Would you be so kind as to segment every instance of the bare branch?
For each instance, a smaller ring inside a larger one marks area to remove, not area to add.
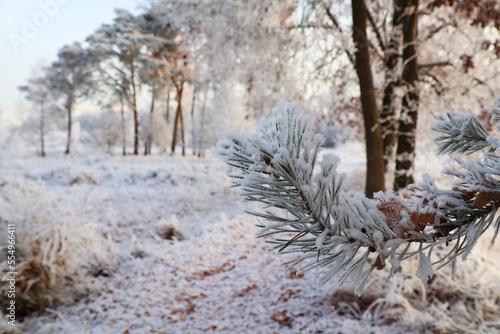
[[[451,26],[455,26],[455,24],[451,22],[443,22],[443,24],[436,28],[430,31],[424,39],[424,41],[430,40],[432,38],[441,31],[445,28]]]
[[[336,29],[342,34],[344,34],[344,32],[340,26],[336,18],[331,12],[329,7],[323,2],[321,2],[321,5],[325,11],[326,14]],[[344,50],[350,62],[354,65],[355,61],[354,59],[354,55],[346,48],[344,48]]]
[[[425,77],[426,76],[433,80],[435,83],[435,85],[432,85],[435,91],[438,96],[441,96],[444,90],[444,85],[440,79],[429,71],[426,71],[421,75]]]
[[[287,30],[304,29],[323,29],[328,30],[336,28],[336,27],[331,25],[325,24],[298,24],[296,25],[291,25],[286,27]]]
[[[376,38],[380,47],[384,52],[386,48],[386,47],[381,34],[372,16],[370,11],[367,8],[367,15],[370,25],[376,36]]]
[[[419,64],[418,65],[419,70],[431,68],[438,67],[448,66],[452,66],[454,65],[450,62],[446,60],[447,61],[438,61],[429,63]]]

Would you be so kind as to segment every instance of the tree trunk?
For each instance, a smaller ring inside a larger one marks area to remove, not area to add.
[[[373,193],[385,189],[384,172],[383,147],[381,128],[378,118],[378,112],[376,104],[375,93],[371,69],[366,31],[367,10],[364,0],[352,0],[353,34],[353,40],[356,48],[355,57],[355,67],[359,82],[363,115],[364,116],[365,136],[367,163],[365,192],[367,197],[373,197]]]
[[[182,150],[182,156],[185,156],[185,133],[184,120],[182,110],[181,111],[179,116],[180,120],[180,126]]]
[[[168,87],[167,90],[166,107],[165,118],[167,126],[170,124],[170,118],[169,120],[170,112],[170,87]],[[167,151],[167,146],[169,145],[165,145],[165,146],[163,149],[163,153],[166,153]]]
[[[392,29],[389,42],[385,51],[385,85],[382,103],[382,108],[380,121],[382,129],[383,144],[384,150],[384,162],[385,172],[387,172],[389,163],[393,158],[397,135],[397,117],[394,103],[395,97],[395,89],[398,87],[400,80],[398,72],[399,57],[402,34],[401,28],[402,22],[402,11],[401,0],[393,0],[393,7],[394,5],[393,14]]]
[[[132,107],[134,123],[134,155],[138,155],[139,153],[139,123],[137,105],[137,95],[136,91],[135,74],[135,68],[134,64],[131,64],[130,67],[131,74],[132,96]]]
[[[46,156],[45,147],[45,103],[43,102],[41,102],[41,108],[40,113],[41,111],[40,118],[40,125],[39,123],[40,129],[40,140],[41,152],[41,156],[44,157]]]
[[[150,107],[150,113],[148,127],[148,131],[146,140],[145,147],[144,155],[148,155],[151,154],[152,145],[153,139],[152,128],[153,120],[153,116],[155,105],[156,96],[155,89],[154,85],[153,84],[152,91],[152,97]]]
[[[194,116],[195,108],[196,96],[197,90],[195,86],[193,89],[193,93],[191,107],[191,124],[192,130],[191,128],[192,144],[192,153],[194,157],[196,154],[195,135],[195,121]]]
[[[168,90],[167,93],[166,107],[166,111],[165,118],[168,125],[169,122],[170,105],[170,90]]]
[[[179,125],[179,122],[182,117],[182,99],[183,89],[183,85],[182,83],[180,84],[175,84],[176,90],[177,109],[175,114],[174,123],[172,142],[171,149],[172,154],[176,153],[175,152],[175,149],[177,145],[177,141]]]
[[[67,143],[65,153],[66,155],[70,154],[71,137],[72,131],[72,113],[74,98],[72,92],[68,97],[68,99],[66,105],[67,114],[68,118],[67,131]]]
[[[204,157],[203,141],[205,124],[205,120],[204,120],[206,112],[207,102],[208,93],[209,87],[207,87],[204,93],[203,102],[203,106],[200,115],[200,128],[198,142],[198,156],[199,158]]]
[[[121,118],[122,138],[122,155],[125,156],[126,156],[126,128],[124,110],[124,106],[123,97],[121,97],[120,102],[120,110]]]
[[[418,0],[403,0],[406,15],[403,20],[403,72],[402,77],[406,92],[402,102],[402,109],[399,124],[398,144],[396,155],[396,165],[394,187],[395,190],[403,189],[414,182],[413,174],[415,153],[416,135],[416,129],[418,112],[419,94],[417,85],[418,79],[418,69],[416,47],[418,30],[417,29],[418,18],[417,16]]]

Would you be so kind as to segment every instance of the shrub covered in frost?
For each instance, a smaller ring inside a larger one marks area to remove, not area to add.
[[[355,137],[354,133],[354,129],[350,127],[343,124],[336,124],[338,123],[330,124],[326,124],[320,123],[318,126],[317,131],[325,137],[324,147],[336,147],[340,144],[342,144],[354,139]]]
[[[379,193],[373,201],[360,194],[349,196],[342,188],[344,175],[337,173],[338,158],[330,154],[321,156],[320,152],[324,141],[323,136],[314,133],[308,116],[299,116],[299,106],[295,103],[280,102],[273,111],[271,118],[261,120],[260,134],[247,135],[228,131],[218,145],[218,152],[225,162],[237,170],[232,176],[234,186],[240,187],[244,201],[255,201],[265,204],[263,211],[251,213],[262,219],[261,236],[274,236],[271,242],[280,253],[295,253],[299,255],[288,265],[301,265],[303,271],[320,266],[329,268],[328,272],[320,281],[325,282],[335,277],[339,282],[354,281],[357,286],[356,292],[360,294],[372,271],[390,266],[390,276],[400,267],[401,262],[415,255],[419,256],[418,274],[425,281],[432,277],[434,267],[440,267],[451,262],[453,266],[459,256],[466,257],[484,231],[494,224],[495,235],[500,227],[500,221],[495,215],[500,204],[500,157],[497,153],[500,140],[492,138],[473,116],[460,116],[450,113],[433,128],[440,134],[436,139],[440,153],[466,153],[488,148],[482,159],[469,162],[458,160],[460,170],[445,169],[445,173],[453,175],[457,180],[450,189],[438,189],[429,175],[418,185],[413,186],[413,197],[406,199],[389,192]],[[432,254],[437,245],[447,246],[450,252]],[[500,120],[500,101],[494,111],[493,122]]]
[[[363,124],[362,119],[356,115],[344,106],[338,110],[328,110],[328,112],[323,112],[305,111],[313,117],[312,122],[317,132],[324,136],[323,148],[333,148],[350,141],[360,140],[359,135],[364,132],[362,130]]]
[[[0,304],[3,310],[8,301],[7,295],[6,272],[16,272],[16,316],[20,318],[37,311],[76,299],[80,295],[86,293],[93,283],[93,278],[99,270],[109,265],[113,257],[105,238],[97,233],[93,224],[87,223],[73,213],[74,205],[62,203],[42,187],[13,182],[0,185],[0,211],[2,235],[7,235],[7,224],[15,225],[15,245],[16,267],[14,271],[7,267],[7,261],[0,262],[0,273],[2,281],[0,295]],[[7,237],[0,241],[0,253],[3,259],[7,248]]]

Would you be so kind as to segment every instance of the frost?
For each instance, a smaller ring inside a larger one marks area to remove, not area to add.
[[[484,240],[479,240],[468,261],[460,263],[454,276],[449,267],[442,268],[430,284],[423,286],[415,272],[419,261],[416,256],[403,260],[388,253],[387,266],[397,267],[396,281],[387,280],[386,271],[374,271],[359,298],[352,292],[355,281],[346,281],[346,290],[339,290],[337,280],[331,280],[323,287],[317,287],[318,276],[331,273],[323,266],[307,272],[284,271],[281,263],[294,259],[294,254],[278,254],[266,251],[265,240],[254,238],[265,219],[248,216],[245,212],[258,209],[255,203],[238,203],[238,192],[228,188],[227,168],[215,157],[209,156],[205,159],[173,157],[102,157],[65,159],[53,156],[42,164],[37,157],[20,158],[17,151],[14,156],[0,160],[0,184],[23,178],[26,188],[43,187],[39,197],[16,197],[16,208],[26,205],[36,211],[40,208],[32,203],[58,202],[58,208],[48,216],[56,222],[64,219],[56,212],[73,212],[82,228],[92,225],[95,233],[77,231],[70,239],[94,237],[112,248],[98,251],[105,259],[115,261],[112,266],[105,266],[98,277],[88,276],[90,287],[98,287],[74,304],[58,306],[56,310],[27,318],[18,328],[22,333],[80,333],[83,328],[94,333],[120,333],[126,330],[160,332],[167,328],[174,333],[204,333],[208,331],[234,333],[304,333],[352,331],[396,334],[403,330],[412,333],[438,324],[441,332],[475,332],[479,328],[488,328],[484,332],[495,333],[497,328],[492,325],[500,319],[498,304],[500,272],[496,260],[500,245],[489,246],[489,233]],[[340,167],[349,170],[343,185],[355,188],[360,151],[354,157],[352,146],[339,146],[333,153],[346,158]],[[179,241],[156,238],[161,226],[175,226],[185,237]],[[343,214],[351,216],[353,226],[358,224],[356,213],[338,202],[342,209],[330,230],[343,223]],[[280,314],[284,309],[292,320],[292,328],[281,327],[270,318],[272,314]],[[67,181],[83,175],[91,175],[96,183],[91,185],[71,186]],[[18,215],[21,211],[0,210],[0,215],[6,220],[7,214]],[[352,246],[345,246],[345,256],[355,257]],[[43,204],[38,214],[45,214],[54,206]],[[329,248],[332,235],[324,240],[323,249]],[[387,242],[386,248],[397,244],[393,238]],[[434,249],[433,256],[450,251]],[[363,197],[358,195],[357,200],[362,208]],[[314,189],[305,187],[304,191],[314,193]],[[436,164],[438,160],[429,160],[429,164]],[[311,260],[316,261],[317,251]]]
[[[377,246],[382,246],[384,240],[382,232],[378,231],[375,231],[373,234],[373,240]]]
[[[329,231],[328,229],[325,229],[322,233],[317,236],[315,244],[316,248],[321,249],[323,246],[323,244],[327,235],[328,235]]]
[[[466,237],[469,239],[474,239],[476,236],[477,231],[476,227],[472,224],[468,226],[467,229]]]
[[[440,190],[429,175],[424,175],[423,180],[419,185],[413,185],[414,194],[413,198],[401,198],[390,191],[376,193],[377,201],[369,200],[361,192],[350,196],[342,188],[344,177],[338,174],[339,158],[328,154],[321,157],[322,138],[313,134],[308,118],[301,115],[297,104],[281,101],[273,110],[271,117],[262,119],[258,139],[247,137],[245,141],[236,134],[230,134],[219,143],[219,155],[230,165],[239,168],[239,175],[233,175],[234,185],[242,185],[242,195],[245,201],[262,203],[266,209],[265,213],[251,212],[263,220],[261,237],[273,236],[272,244],[282,253],[296,253],[297,257],[288,265],[301,265],[303,270],[327,266],[330,272],[321,279],[322,284],[333,278],[341,284],[350,280],[356,281],[356,293],[362,292],[373,269],[383,270],[387,264],[399,266],[402,259],[420,254],[419,276],[427,282],[432,275],[432,264],[421,249],[431,252],[441,243],[448,244],[457,240],[450,252],[438,259],[437,263],[455,263],[458,255],[467,256],[477,242],[479,237],[493,222],[497,206],[491,204],[500,204],[500,157],[486,152],[484,160],[475,160],[471,162],[459,162],[463,170],[445,171],[461,180],[448,190]],[[473,152],[487,146],[485,130],[475,118],[448,113],[448,119],[442,119],[435,128],[443,134],[436,139],[440,144],[443,152]],[[411,243],[416,243],[421,251],[411,250]],[[395,274],[396,268],[390,268],[389,276]],[[369,261],[373,264],[368,267],[363,264]],[[283,233],[287,237],[275,237]],[[239,156],[231,155],[236,150]],[[251,154],[256,150],[259,155]]]
[[[429,257],[423,253],[422,249],[420,249],[419,252],[419,264],[417,273],[418,275],[422,280],[422,281],[427,282],[431,279],[433,275],[433,271],[432,264]]]

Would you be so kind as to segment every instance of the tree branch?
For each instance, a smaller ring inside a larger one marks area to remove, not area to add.
[[[418,69],[420,70],[432,68],[437,67],[449,66],[453,66],[454,65],[450,62],[446,60],[447,61],[438,61],[429,63],[419,64],[418,65]]]
[[[370,25],[376,36],[376,38],[381,49],[384,51],[386,50],[386,46],[384,42],[381,34],[370,12],[367,7],[367,15]]]
[[[321,2],[321,5],[325,11],[325,12],[327,16],[330,20],[335,28],[342,34],[344,34],[344,32],[340,26],[336,18],[331,12],[329,7],[323,2]],[[353,54],[346,48],[344,48],[344,52],[345,52],[349,60],[354,67],[355,61],[355,59]]]
[[[289,261],[289,265],[297,265],[310,260],[301,270],[327,265],[331,269],[320,281],[325,282],[336,276],[340,285],[351,277],[357,284],[356,293],[360,293],[373,270],[391,266],[390,276],[394,274],[402,261],[416,255],[420,257],[419,274],[425,283],[432,275],[432,266],[437,264],[441,267],[450,262],[454,263],[460,255],[467,256],[483,233],[493,225],[496,237],[500,229],[500,220],[495,215],[500,207],[500,156],[494,153],[500,141],[492,139],[478,120],[471,116],[459,116],[449,112],[433,129],[441,134],[436,139],[440,153],[467,153],[490,148],[490,153],[484,153],[484,158],[468,162],[458,161],[461,168],[443,171],[457,179],[449,189],[439,189],[430,177],[425,177],[421,183],[411,188],[414,192],[412,198],[403,198],[391,193],[377,193],[377,202],[361,196],[351,197],[341,189],[343,177],[337,173],[338,159],[328,154],[319,161],[322,139],[314,135],[314,130],[295,104],[281,102],[273,111],[273,118],[262,123],[259,135],[247,135],[228,132],[217,146],[217,152],[227,164],[241,171],[232,175],[233,185],[241,187],[243,200],[263,203],[267,212],[249,212],[269,222],[260,224],[263,229],[259,236],[273,236],[272,244],[282,253],[300,253],[298,257]],[[434,248],[451,243],[452,250],[440,255],[433,264],[430,258]],[[411,243],[418,244],[418,250],[409,248]],[[276,237],[279,233],[285,237]],[[500,101],[497,106],[500,111]]]

